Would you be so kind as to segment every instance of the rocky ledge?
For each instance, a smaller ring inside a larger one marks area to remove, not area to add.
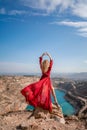
[[[39,77],[35,77],[17,76],[0,76],[0,130],[37,130],[86,130],[87,128],[86,119],[80,119],[76,116],[75,115],[68,117],[64,117],[61,108],[58,109],[55,105],[53,105],[53,109],[51,113],[50,113],[47,111],[40,108],[35,109],[32,113],[32,111],[26,111],[25,109],[27,105],[23,96],[21,95],[20,90],[30,83],[35,82],[39,80]]]

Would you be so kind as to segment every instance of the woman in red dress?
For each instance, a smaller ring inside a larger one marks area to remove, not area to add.
[[[24,95],[26,99],[26,100],[28,103],[29,104],[35,107],[40,107],[44,109],[49,110],[50,112],[52,111],[52,107],[51,94],[51,92],[54,98],[55,103],[57,106],[58,107],[59,107],[57,101],[55,94],[54,87],[53,89],[52,83],[50,77],[50,73],[52,68],[53,62],[53,61],[50,55],[46,52],[47,53],[43,53],[42,56],[39,57],[39,61],[41,70],[42,71],[42,75],[39,81],[31,84],[27,86],[23,89],[21,91],[22,95]],[[43,56],[44,56],[47,55],[50,59],[50,61],[46,60],[43,60]]]

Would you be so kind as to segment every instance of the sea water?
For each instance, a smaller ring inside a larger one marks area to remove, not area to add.
[[[66,101],[64,97],[65,96],[65,92],[61,91],[62,90],[55,89],[55,93],[56,93],[57,100],[62,109],[64,115],[73,115],[75,112],[75,110],[73,106],[68,102],[67,103],[67,99]],[[33,110],[35,108],[33,106],[29,105],[26,107],[26,110]],[[52,102],[54,102],[53,96],[52,98]]]

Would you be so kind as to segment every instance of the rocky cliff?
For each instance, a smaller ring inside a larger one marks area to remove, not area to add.
[[[25,109],[27,105],[23,96],[21,95],[20,90],[30,83],[35,82],[39,80],[39,77],[17,76],[0,76],[0,130],[37,130],[86,130],[87,126],[86,124],[86,120],[84,121],[83,119],[79,120],[79,118],[74,115],[70,117],[66,117],[64,118],[61,107],[59,110],[54,104],[52,113],[50,113],[47,111],[40,108],[35,109],[33,112],[29,111],[26,111]]]

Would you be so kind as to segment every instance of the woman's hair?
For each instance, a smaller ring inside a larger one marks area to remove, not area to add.
[[[42,72],[44,73],[48,71],[49,65],[50,64],[48,60],[44,60],[41,65]]]

